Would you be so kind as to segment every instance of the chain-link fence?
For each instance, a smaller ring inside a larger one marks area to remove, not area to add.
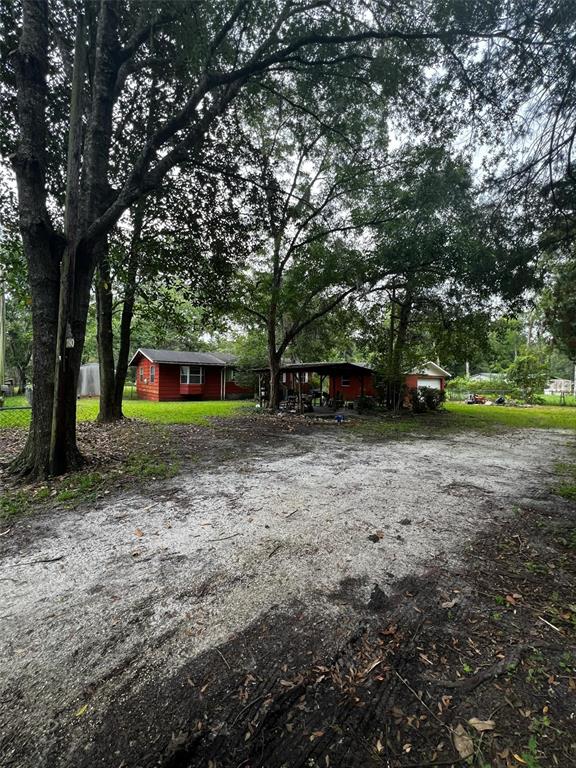
[[[0,407],[0,429],[19,428],[28,428],[31,416],[31,407],[28,405],[17,405],[13,406],[5,403],[4,406]]]
[[[475,394],[480,395],[488,400],[494,401],[502,396],[508,401],[523,401],[522,393],[518,389],[505,384],[499,385],[495,385],[489,388],[482,381],[482,385],[476,389],[472,386],[468,387],[454,387],[448,386],[446,389],[446,399],[453,402],[466,401],[471,394]],[[576,406],[576,397],[570,393],[559,393],[547,394],[539,393],[534,396],[534,402],[541,405]]]
[[[494,400],[503,395],[507,399],[512,399],[519,394],[513,387],[503,385],[501,386],[495,386],[489,390],[484,387],[479,387],[476,391],[473,387],[452,387],[448,386],[446,389],[446,399],[450,401],[465,401],[470,394],[478,394],[483,396],[490,400]]]

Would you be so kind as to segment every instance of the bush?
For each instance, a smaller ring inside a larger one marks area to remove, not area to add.
[[[377,402],[375,398],[364,395],[358,398],[357,403],[357,409],[358,413],[373,411],[377,408]]]
[[[423,399],[427,410],[436,411],[444,403],[446,395],[444,390],[428,387],[424,387],[419,390]]]
[[[407,399],[413,412],[420,413],[437,410],[445,400],[445,391],[434,388],[423,387],[418,389],[414,388],[407,391],[407,397],[404,397],[404,404]]]

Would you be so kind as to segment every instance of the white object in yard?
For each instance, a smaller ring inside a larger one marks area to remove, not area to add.
[[[568,394],[572,392],[573,388],[573,384],[572,380],[558,378],[554,378],[549,381],[547,386],[544,390],[544,394],[548,395],[561,394],[561,393]]]
[[[78,382],[77,393],[78,397],[92,397],[100,395],[100,382],[99,363],[88,363],[80,367]]]

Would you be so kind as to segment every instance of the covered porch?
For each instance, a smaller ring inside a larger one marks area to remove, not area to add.
[[[347,362],[286,363],[280,367],[281,410],[295,410],[301,412],[316,412],[325,411],[332,412],[341,408],[354,408],[360,398],[375,396],[374,373],[366,364]],[[256,371],[258,375],[258,389],[261,407],[269,400],[269,368],[263,368]]]

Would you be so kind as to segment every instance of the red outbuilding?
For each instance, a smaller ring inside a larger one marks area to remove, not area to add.
[[[412,371],[405,376],[405,384],[410,389],[420,389],[425,387],[443,390],[445,389],[446,379],[451,376],[447,371],[437,364],[430,360],[421,367]]]
[[[136,388],[139,398],[156,401],[241,399],[252,395],[252,390],[241,386],[235,382],[236,369],[233,355],[222,353],[192,352],[138,348],[129,365],[136,367]]]

